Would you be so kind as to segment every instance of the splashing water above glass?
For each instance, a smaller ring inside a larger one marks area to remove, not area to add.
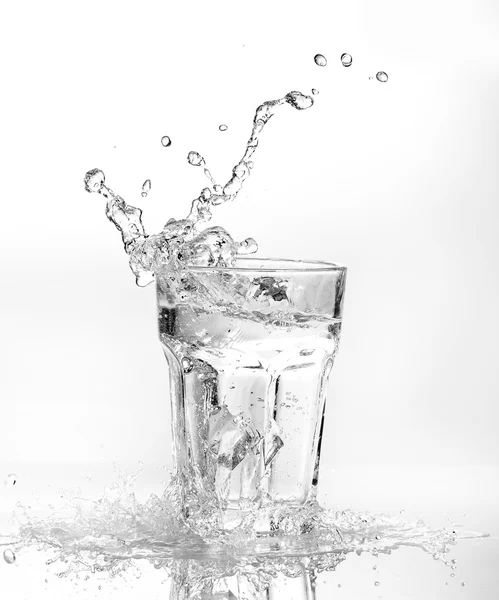
[[[281,99],[265,102],[257,108],[254,118],[252,131],[242,158],[233,168],[231,177],[223,186],[217,183],[206,166],[206,160],[196,151],[189,151],[187,159],[192,166],[203,167],[212,187],[204,188],[199,196],[192,201],[190,214],[183,220],[170,219],[159,234],[147,235],[142,222],[142,212],[139,208],[128,205],[123,199],[106,186],[104,173],[99,169],[88,171],[84,178],[85,190],[98,193],[107,199],[106,215],[121,232],[125,250],[130,256],[130,266],[140,287],[152,282],[157,272],[180,273],[189,266],[233,266],[237,256],[257,252],[257,244],[251,237],[236,243],[227,231],[220,227],[212,227],[202,230],[202,225],[210,220],[212,207],[235,199],[240,191],[252,168],[251,159],[257,149],[263,129],[279,107],[288,104],[298,110],[305,110],[313,105],[313,98],[293,90]],[[161,281],[162,285],[174,293],[182,292],[182,277],[164,277]]]

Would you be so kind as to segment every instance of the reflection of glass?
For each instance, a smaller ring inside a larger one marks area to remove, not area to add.
[[[327,383],[339,341],[346,268],[337,265],[317,262],[246,258],[238,260],[235,268],[193,267],[183,286],[189,293],[175,296],[161,284],[162,272],[158,278],[158,312],[160,337],[169,366],[175,466],[183,492],[184,515],[187,519],[206,518],[206,507],[222,507],[222,525],[229,529],[238,524],[243,516],[256,507],[275,506],[295,508],[313,501],[316,495]],[[280,528],[274,521],[260,519],[255,526],[262,533]]]
[[[293,572],[283,573],[273,569],[271,564],[243,572],[238,572],[230,576],[210,576],[200,577],[200,570],[210,571],[210,564],[190,562],[175,565],[172,575],[172,583],[170,596],[171,600],[301,600],[312,600],[316,599],[315,590],[315,574],[311,572],[302,564],[295,564]]]

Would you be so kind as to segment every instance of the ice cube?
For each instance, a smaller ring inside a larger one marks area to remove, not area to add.
[[[261,442],[261,449],[263,456],[265,468],[267,468],[275,458],[278,453],[284,444],[280,436],[281,430],[274,419],[271,420]]]

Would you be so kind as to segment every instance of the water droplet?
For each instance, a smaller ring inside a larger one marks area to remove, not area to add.
[[[219,127],[219,130],[222,131],[222,132],[227,130],[228,129],[227,125],[223,124],[222,123]]]
[[[351,55],[347,53],[343,53],[341,56],[341,62],[344,67],[348,67],[351,66],[353,60]]]
[[[193,364],[191,360],[187,357],[183,357],[181,362],[184,373],[189,373],[193,368]]]
[[[105,176],[103,172],[99,169],[92,169],[85,174],[84,181],[86,191],[90,193],[95,192],[99,192],[103,185],[105,180]]]
[[[377,565],[374,565],[373,568],[373,570],[377,570]]]
[[[213,187],[215,193],[219,194],[222,193],[223,189],[221,185],[217,184]]]
[[[381,82],[387,82],[388,80],[388,76],[386,73],[386,72],[381,71],[376,74],[376,79]]]
[[[316,89],[314,87],[311,91],[312,94],[314,95],[318,95],[319,93],[320,92]]]
[[[342,587],[340,582],[339,584],[338,582],[337,587],[340,588]]]
[[[401,515],[405,513],[404,509],[400,510],[400,513]]]
[[[450,577],[454,578],[452,577],[455,577],[455,573],[451,573],[450,576]]]
[[[314,62],[319,66],[323,67],[327,65],[327,59],[321,54],[316,54],[314,58]]]
[[[192,151],[188,153],[187,159],[189,163],[193,166],[200,166],[204,164],[205,163],[204,159],[198,152]]]
[[[11,550],[10,549],[6,549],[3,553],[3,555],[4,559],[7,564],[12,564],[16,561],[16,557],[15,553]]]
[[[379,586],[380,584],[380,582],[379,581],[375,581],[374,584],[375,586]]]
[[[465,583],[464,580],[461,584],[462,587],[465,587]]]
[[[369,80],[373,80],[373,77],[371,76],[370,75]]]
[[[143,183],[142,188],[142,194],[141,192],[142,197],[146,197],[149,192],[151,189],[151,181],[152,180],[148,179]]]
[[[11,473],[7,475],[7,476],[4,483],[6,488],[13,488],[15,485],[17,481],[17,477],[15,474]]]
[[[161,139],[161,143],[164,147],[168,147],[171,145],[171,141],[170,137],[165,135]]]

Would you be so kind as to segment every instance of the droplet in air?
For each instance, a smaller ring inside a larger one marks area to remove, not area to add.
[[[353,60],[351,55],[347,53],[343,53],[341,56],[341,62],[344,67],[348,67],[352,65]]]
[[[17,477],[15,474],[11,473],[7,475],[7,476],[4,483],[6,488],[13,488],[15,485],[17,481]]]
[[[193,166],[200,166],[204,164],[204,159],[198,152],[192,151],[188,153],[187,159],[189,163]]]
[[[316,89],[314,87],[311,91],[312,94],[314,95],[318,95],[319,93],[320,92]]]
[[[4,559],[7,564],[12,564],[16,561],[16,557],[15,553],[11,550],[10,549],[6,549],[3,553],[3,555]]]
[[[104,184],[105,176],[103,172],[99,169],[91,169],[85,174],[84,181],[86,191],[90,193],[95,192],[99,192]]]
[[[219,130],[223,132],[227,130],[228,129],[227,125],[223,124],[222,124],[219,126]]]
[[[373,568],[373,570],[377,570],[377,565],[374,565]]]
[[[455,577],[455,573],[451,573],[450,576],[452,578],[454,578]]]
[[[386,72],[381,71],[376,74],[376,79],[381,82],[387,82],[388,80],[388,76]]]
[[[465,583],[464,580],[461,584],[462,587],[465,587]]]
[[[380,582],[379,581],[375,581],[374,584],[375,586],[379,586],[380,584]]]
[[[314,58],[314,62],[319,66],[323,67],[327,65],[327,59],[321,54],[316,54]]]
[[[165,135],[161,139],[161,144],[165,147],[169,147],[171,144],[172,143],[170,137]]]
[[[151,181],[152,180],[148,179],[143,183],[142,188],[142,194],[141,192],[142,197],[146,197],[151,189]]]

